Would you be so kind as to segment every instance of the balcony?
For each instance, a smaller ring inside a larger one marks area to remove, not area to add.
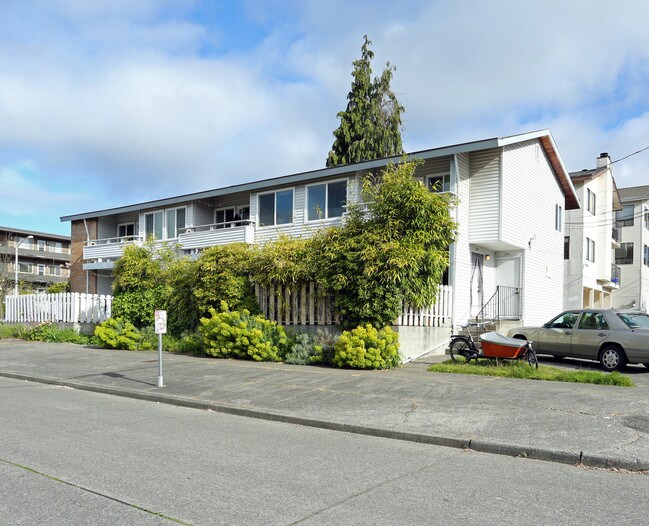
[[[122,256],[125,247],[129,245],[142,245],[143,241],[142,236],[129,236],[125,237],[119,237],[93,240],[87,242],[83,249],[83,256],[84,262],[83,269],[87,270],[110,269],[114,267],[114,261]]]
[[[614,288],[619,289],[620,287],[621,271],[620,267],[612,263],[611,268],[611,286]]]
[[[238,220],[224,223],[218,223],[185,228],[180,230],[178,241],[183,250],[193,250],[202,249],[217,245],[221,245],[238,242],[244,242],[250,244],[254,244],[255,234],[255,228],[251,220]]]
[[[214,246],[238,242],[253,244],[255,237],[255,228],[252,220],[237,220],[223,223],[217,223],[179,229],[179,234],[177,240],[166,240],[172,243],[177,242],[181,249],[187,251],[196,251]],[[140,236],[127,236],[93,240],[86,243],[83,249],[83,270],[113,269],[115,261],[123,255],[124,248],[129,245],[143,245],[144,239]]]

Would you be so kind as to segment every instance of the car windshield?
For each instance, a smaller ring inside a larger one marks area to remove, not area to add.
[[[649,315],[642,313],[618,313],[618,317],[630,328],[649,328]]]

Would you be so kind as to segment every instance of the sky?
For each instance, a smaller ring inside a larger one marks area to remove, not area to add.
[[[388,61],[397,68],[391,85],[404,109],[402,135],[406,152],[549,128],[568,171],[593,168],[601,151],[610,153],[618,188],[649,184],[649,150],[621,159],[649,146],[649,1],[627,0],[622,3],[599,0],[548,0],[541,2],[514,0],[326,0],[0,0],[0,225],[70,235],[70,224],[59,217],[323,168],[351,83],[352,62],[359,58],[364,34],[372,41],[374,75],[379,76]]]

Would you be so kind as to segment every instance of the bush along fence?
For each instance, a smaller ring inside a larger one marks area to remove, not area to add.
[[[36,323],[47,322],[92,323],[100,323],[111,317],[112,296],[104,295],[77,293],[62,293],[48,294],[42,293],[29,295],[9,296],[5,297],[5,322],[12,322]]]
[[[282,325],[335,325],[339,323],[339,317],[335,312],[331,295],[323,294],[315,283],[302,283],[291,287],[255,285],[255,293],[263,316]],[[414,308],[408,305],[404,305],[402,315],[398,317],[394,324],[400,326],[443,327],[451,324],[452,302],[452,286],[440,286],[438,292],[435,305],[424,308]]]

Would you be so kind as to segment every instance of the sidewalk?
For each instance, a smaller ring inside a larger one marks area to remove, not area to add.
[[[149,351],[118,351],[86,348],[73,345],[0,340],[0,376],[67,386],[86,390],[310,426],[371,435],[565,463],[636,470],[649,470],[649,382],[642,380],[637,388],[628,388],[431,373],[425,370],[429,362],[440,358],[423,359],[390,371],[361,371],[192,357],[165,353],[163,357],[164,388],[157,388],[157,353]]]

